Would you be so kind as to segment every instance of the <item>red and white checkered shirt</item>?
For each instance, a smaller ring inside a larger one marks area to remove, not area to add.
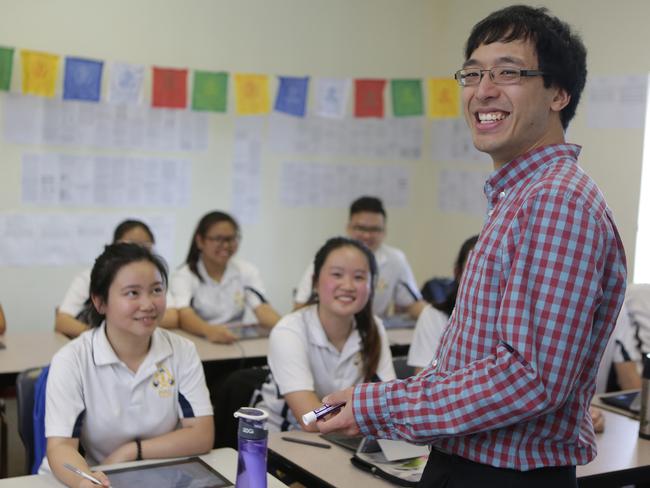
[[[436,448],[480,463],[520,470],[588,463],[595,455],[595,440],[588,409],[594,391],[597,368],[624,298],[626,275],[625,253],[611,214],[599,189],[577,164],[580,147],[564,144],[541,147],[512,161],[492,174],[484,187],[488,202],[488,217],[477,244],[467,261],[454,311],[432,364],[420,375],[403,381],[360,385],[354,390],[353,407],[356,421],[364,434],[431,444]]]

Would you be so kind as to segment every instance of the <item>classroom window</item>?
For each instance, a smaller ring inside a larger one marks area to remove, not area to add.
[[[643,154],[639,208],[638,217],[635,260],[635,265],[633,275],[633,283],[650,283],[650,122],[650,92],[646,97],[646,108],[643,150]]]

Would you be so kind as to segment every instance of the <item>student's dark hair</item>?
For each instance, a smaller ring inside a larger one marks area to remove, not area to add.
[[[199,236],[205,238],[210,228],[214,225],[221,222],[228,222],[233,226],[237,234],[239,234],[239,226],[236,220],[227,213],[219,211],[213,211],[204,215],[198,223],[196,228],[192,235],[190,246],[185,262],[193,273],[202,281],[202,279],[198,271],[197,265],[200,255],[200,251],[196,243],[196,237]]]
[[[386,218],[386,213],[382,202],[379,198],[371,196],[362,196],[352,202],[349,213],[350,217],[358,213],[365,212],[375,213],[379,213],[383,215],[384,219]]]
[[[454,264],[454,281],[450,291],[445,300],[441,302],[432,303],[432,306],[450,316],[455,306],[459,286],[464,267],[470,252],[475,246],[478,240],[479,235],[474,235],[463,242],[460,249]]]
[[[149,237],[152,243],[155,243],[155,239],[153,233],[147,224],[138,220],[128,219],[123,221],[115,228],[113,238],[113,243],[117,243],[119,241],[130,231],[136,228],[142,228]]]
[[[134,262],[147,261],[153,264],[160,272],[165,288],[167,288],[168,278],[167,268],[163,259],[145,247],[134,243],[118,243],[105,246],[104,252],[97,257],[91,272],[89,295],[100,298],[104,304],[108,302],[109,289],[118,271],[124,266]],[[99,313],[92,304],[89,311],[89,326],[94,327],[100,326],[105,317]]]
[[[490,44],[496,42],[529,41],[534,45],[538,59],[538,69],[543,72],[544,86],[548,88],[554,86],[564,89],[570,96],[570,101],[560,114],[562,125],[565,130],[574,116],[586,81],[587,72],[586,63],[586,49],[579,35],[572,31],[570,25],[551,15],[547,9],[542,7],[538,8],[522,5],[514,5],[494,12],[474,26],[465,46],[465,60],[469,59],[474,51],[482,44]]]
[[[319,249],[314,258],[314,273],[312,279],[312,289],[315,290],[319,275],[327,258],[334,250],[345,247],[352,247],[358,249],[366,257],[371,277],[369,298],[362,310],[355,314],[356,325],[360,335],[362,344],[361,350],[363,362],[364,381],[372,381],[376,374],[381,352],[381,341],[372,308],[374,289],[377,273],[377,264],[373,253],[362,242],[345,237],[335,237],[327,240],[325,244]],[[308,304],[318,303],[318,295],[313,291]]]

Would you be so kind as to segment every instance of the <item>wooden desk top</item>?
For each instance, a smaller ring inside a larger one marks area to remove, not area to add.
[[[11,374],[16,374],[22,371],[30,368],[43,366],[49,364],[54,354],[64,345],[69,341],[64,335],[58,333],[51,331],[17,332],[10,331],[0,337],[0,340],[5,344],[6,348],[0,350],[0,374],[4,375]]]
[[[290,464],[310,473],[321,480],[333,486],[353,486],[357,488],[387,487],[392,485],[353,466],[350,462],[352,452],[334,444],[330,450],[293,443],[282,440],[282,435],[330,444],[316,434],[299,431],[293,432],[271,433],[269,439],[269,449]],[[605,432],[597,435],[598,456],[589,464],[577,467],[577,477],[588,482],[589,478],[610,479],[629,479],[630,471],[645,467],[650,473],[650,441],[638,438],[638,421],[605,410]],[[648,480],[650,475],[644,474]]]
[[[395,328],[393,329],[388,329],[386,330],[390,345],[393,346],[410,346],[414,332],[414,328]]]
[[[209,453],[200,457],[207,463],[226,477],[234,483],[236,478],[237,462],[237,451],[230,448],[214,449]],[[52,474],[46,475],[37,475],[9,478],[0,480],[0,487],[25,488],[48,488],[64,486]],[[267,482],[268,488],[281,488],[286,486],[277,479],[269,474],[267,474]],[[116,464],[111,466],[111,468],[125,467],[140,463],[145,464],[164,461],[162,460],[150,460],[137,462]]]
[[[231,344],[223,344],[213,343],[203,338],[187,332],[181,329],[171,329],[171,331],[181,336],[186,338],[195,344],[200,358],[202,362],[237,359],[266,357],[268,349],[268,338],[252,339],[248,339],[237,341]]]

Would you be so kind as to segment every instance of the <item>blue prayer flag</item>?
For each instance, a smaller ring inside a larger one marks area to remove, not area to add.
[[[76,100],[99,101],[100,97],[100,90],[103,62],[93,60],[71,57],[67,57],[65,61],[65,74],[63,99]]]
[[[280,82],[275,103],[275,111],[281,112],[300,117],[304,117],[306,108],[307,93],[309,77],[300,78],[296,77],[288,77],[280,76],[279,79]]]

